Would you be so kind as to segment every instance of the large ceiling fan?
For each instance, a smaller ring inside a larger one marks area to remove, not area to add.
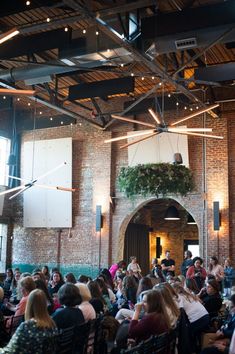
[[[57,190],[69,192],[74,192],[77,190],[73,188],[69,188],[61,186],[54,186],[42,184],[38,184],[37,182],[42,179],[53,173],[68,163],[64,162],[59,165],[40,176],[36,178],[29,180],[23,179],[18,177],[10,176],[7,177],[12,178],[21,181],[22,183],[21,185],[4,191],[0,192],[0,196],[11,193],[16,192],[8,199],[12,199],[26,191],[28,189],[34,186],[36,187],[49,189],[53,190]]]
[[[122,149],[153,137],[164,132],[165,133],[174,133],[186,135],[201,136],[201,137],[219,139],[223,139],[223,137],[215,135],[205,134],[206,133],[212,132],[212,128],[193,128],[177,127],[177,125],[203,113],[210,111],[215,108],[219,106],[219,104],[215,104],[202,109],[192,113],[192,114],[186,116],[169,125],[166,124],[159,114],[155,112],[150,108],[148,110],[155,122],[155,124],[150,123],[141,121],[139,121],[116,115],[112,115],[113,118],[123,121],[141,125],[152,128],[147,130],[136,131],[127,135],[105,140],[105,143],[109,143],[111,142],[118,141],[131,138],[141,137],[141,138],[125,144],[120,147]]]

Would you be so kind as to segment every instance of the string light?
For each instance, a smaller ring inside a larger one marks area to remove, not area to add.
[[[96,33],[97,37],[99,35],[99,31],[96,31],[95,35]]]
[[[79,123],[79,126],[82,126],[82,123]]]
[[[4,101],[6,98],[6,96],[3,96]]]
[[[170,92],[168,95],[169,99],[171,96]]]
[[[187,110],[187,107],[185,105],[184,109]]]
[[[196,106],[197,111],[199,108],[199,106]]]
[[[73,123],[70,123],[70,126],[73,126]]]
[[[48,22],[50,22],[50,18],[49,17],[45,20]]]
[[[132,78],[134,75],[134,73],[131,73]]]
[[[42,115],[42,111],[40,111],[39,114]]]
[[[141,80],[144,80],[144,77],[142,77]]]
[[[159,82],[159,86],[163,85],[162,84],[162,82]]]
[[[61,125],[63,125],[63,123],[65,122],[61,121]]]
[[[110,52],[110,49],[107,49],[107,52]]]
[[[65,27],[64,31],[65,29],[65,32],[68,32],[68,27]]]
[[[86,34],[86,29],[83,29],[82,33],[85,34]]]
[[[31,4],[30,1],[26,1],[26,6],[29,6]]]
[[[30,104],[32,103],[28,102],[28,106],[32,105]]]
[[[193,111],[193,108],[191,106],[190,111]]]
[[[17,101],[20,101],[20,98],[18,96]]]
[[[125,64],[121,63],[121,67],[124,67],[124,65]]]
[[[176,102],[176,106],[179,106],[179,102]]]
[[[50,117],[51,122],[53,119],[53,117]]]
[[[154,78],[156,77],[152,76],[152,80],[156,79]]]

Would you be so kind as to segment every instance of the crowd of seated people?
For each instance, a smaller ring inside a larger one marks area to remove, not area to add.
[[[128,268],[124,261],[119,262],[111,267],[111,272],[107,269],[102,269],[94,280],[87,275],[80,275],[77,279],[73,273],[68,273],[63,276],[58,269],[53,269],[50,274],[47,265],[40,269],[36,269],[31,273],[20,273],[20,269],[7,269],[5,278],[0,289],[2,296],[0,312],[0,321],[7,333],[11,319],[20,316],[24,316],[24,321],[19,326],[7,345],[0,349],[0,353],[45,353],[44,339],[53,347],[51,353],[56,353],[56,343],[52,339],[58,335],[59,331],[73,326],[77,327],[88,324],[101,315],[115,328],[113,353],[119,353],[123,349],[127,348],[130,342],[137,344],[153,335],[178,330],[177,334],[184,337],[187,329],[187,338],[178,342],[181,346],[177,353],[201,353],[200,338],[204,332],[215,331],[212,320],[219,316],[222,305],[223,297],[230,295],[233,282],[231,265],[227,259],[224,268],[220,266],[216,257],[211,257],[209,269],[203,268],[203,260],[199,257],[193,258],[188,251],[182,268],[185,275],[175,275],[175,264],[168,254],[164,264],[164,273],[157,259],[153,260],[149,275],[143,276],[136,257],[132,257]],[[235,326],[235,295],[233,295],[231,309],[221,328],[215,334],[215,344],[203,349],[203,353],[218,353],[218,347],[223,348],[224,353],[229,350],[229,345]],[[41,343],[35,352],[37,340]],[[1,339],[0,346],[7,342]],[[36,343],[30,344],[34,337]],[[182,323],[182,312],[185,318]],[[27,338],[27,330],[31,333]],[[181,326],[182,332],[177,329]],[[229,273],[229,279],[225,278]]]

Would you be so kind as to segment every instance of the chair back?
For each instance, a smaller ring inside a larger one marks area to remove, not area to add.
[[[9,335],[11,337],[15,332],[18,326],[23,322],[24,322],[24,315],[21,315],[17,316],[12,316],[8,318],[6,318],[5,323],[4,323],[6,331]]]
[[[73,353],[74,345],[74,331],[75,327],[73,326],[63,329],[61,329],[59,333],[57,342],[57,344],[58,342],[56,354],[69,354]]]

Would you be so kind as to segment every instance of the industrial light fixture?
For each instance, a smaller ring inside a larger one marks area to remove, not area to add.
[[[196,225],[196,223],[194,219],[191,214],[188,214],[187,223],[187,224],[192,225]]]
[[[5,32],[0,35],[0,44],[1,44],[6,41],[19,34],[20,33],[19,30],[18,30],[15,28],[10,30],[6,32]]]
[[[166,211],[164,218],[166,220],[178,220],[180,219],[178,210],[177,209],[175,206],[170,206]]]

